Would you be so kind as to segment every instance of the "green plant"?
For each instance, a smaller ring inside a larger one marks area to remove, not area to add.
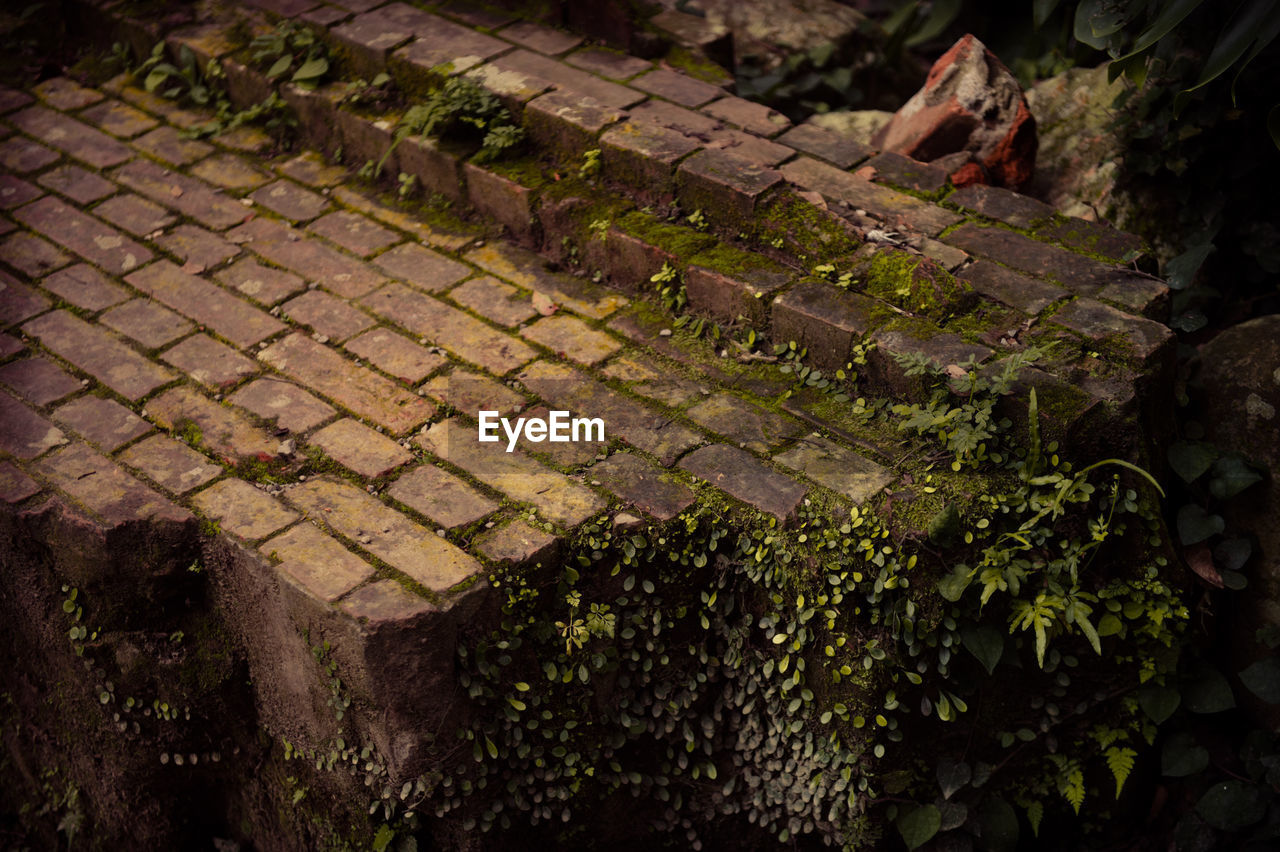
[[[583,161],[578,170],[578,176],[584,180],[592,178],[598,175],[601,169],[601,149],[595,148],[584,151]]]
[[[708,230],[710,224],[701,210],[701,208],[686,216],[686,220],[696,231],[704,232]]]
[[[397,194],[402,199],[407,198],[413,191],[416,187],[417,181],[416,175],[401,172],[398,176],[398,185]]]
[[[292,21],[280,21],[274,31],[257,36],[250,45],[253,61],[266,69],[265,73],[268,80],[283,80],[287,74],[289,81],[306,90],[314,90],[328,73],[330,67],[325,46],[310,29]]]
[[[588,229],[591,233],[593,239],[602,241],[606,239],[612,223],[607,219],[601,218],[596,219],[589,223]]]
[[[524,139],[524,132],[513,120],[509,112],[498,98],[473,81],[460,77],[453,77],[429,94],[425,102],[409,108],[394,131],[392,144],[376,165],[375,173],[379,173],[388,156],[402,140],[412,135],[435,136],[458,136],[480,141],[480,149],[476,156],[478,162],[490,161],[513,151]]]

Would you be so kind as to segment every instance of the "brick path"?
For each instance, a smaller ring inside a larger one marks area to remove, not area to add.
[[[879,452],[795,400],[776,404],[787,383],[774,367],[740,361],[669,332],[669,320],[634,299],[665,261],[683,271],[693,309],[729,320],[743,314],[778,341],[799,340],[822,368],[840,367],[865,334],[887,352],[921,349],[949,364],[971,354],[995,362],[1028,327],[1077,341],[1076,356],[1059,359],[1042,379],[1080,394],[1079,411],[1129,399],[1142,372],[1164,369],[1171,351],[1168,330],[1140,315],[1157,309],[1168,292],[1115,261],[1136,244],[1103,226],[1063,220],[1030,199],[982,186],[953,192],[926,166],[861,148],[643,60],[605,52],[533,23],[485,21],[489,31],[399,4],[259,1],[258,5],[321,27],[366,77],[386,67],[410,76],[449,61],[508,98],[541,150],[572,158],[598,146],[622,208],[602,241],[582,241],[585,260],[625,293],[547,268],[529,248],[460,225],[428,224],[366,195],[315,152],[264,160],[265,136],[245,130],[203,143],[176,133],[200,118],[118,80],[97,91],[57,78],[28,93],[0,90],[0,357],[0,499],[22,510],[55,496],[109,526],[148,519],[203,518],[250,545],[318,600],[362,614],[379,595],[380,612],[420,613],[423,596],[439,606],[491,566],[546,558],[568,531],[604,512],[670,520],[702,493],[787,520],[808,496],[865,502],[894,480],[892,446]],[[887,229],[963,280],[958,302],[934,317],[895,293],[852,292],[798,273],[780,249],[743,274],[712,264],[716,234],[651,221],[639,203],[676,197],[723,229],[748,220],[783,193],[849,225],[848,234]],[[506,226],[515,241],[554,253],[579,225],[557,226],[557,196],[547,185],[413,141],[398,150],[396,166]],[[606,422],[606,445],[525,444],[514,453],[475,441],[479,408],[531,414],[558,407]],[[356,162],[385,150],[387,130],[336,106],[331,91],[289,93],[318,144],[335,130]],[[1120,340],[1122,353],[1106,372],[1079,350]],[[205,57],[219,52],[214,32],[177,37]],[[892,360],[881,355],[874,371],[885,388],[897,387]],[[652,237],[657,225],[681,231],[683,250]],[[227,58],[228,74],[253,75]]]

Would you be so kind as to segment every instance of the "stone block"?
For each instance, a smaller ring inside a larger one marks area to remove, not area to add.
[[[742,229],[754,214],[757,202],[764,193],[781,182],[783,178],[777,171],[740,158],[723,150],[705,149],[685,159],[679,166],[677,195],[683,208],[689,210],[702,210],[714,224],[730,231]]]
[[[827,282],[803,281],[774,300],[772,314],[772,339],[779,343],[796,342],[797,346],[807,349],[810,362],[824,370],[842,369],[848,361],[852,346],[876,326],[874,317],[883,310],[876,301],[866,296],[841,290]]]
[[[524,126],[530,137],[541,146],[548,148],[572,164],[581,159],[587,150],[599,148],[598,138],[601,132],[624,117],[624,111],[607,107],[592,99],[558,91],[548,93],[529,102],[524,113]]]
[[[875,149],[841,134],[838,134],[814,124],[804,123],[792,128],[777,139],[780,143],[825,161],[843,170],[848,169],[875,154]]]
[[[700,448],[687,456],[680,462],[680,467],[733,497],[759,510],[785,521],[794,516],[808,490],[804,485],[766,466],[746,451],[729,446],[718,444]]]
[[[601,137],[603,174],[608,178],[623,184],[643,198],[656,201],[673,198],[674,194],[673,176],[676,164],[683,158],[702,147],[700,143],[676,131],[648,123],[641,124],[630,121],[608,130]]]

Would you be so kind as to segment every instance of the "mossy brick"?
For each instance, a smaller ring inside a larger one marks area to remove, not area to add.
[[[370,162],[381,165],[383,175],[395,176],[399,172],[398,161],[398,145],[393,151],[393,133],[396,121],[394,116],[376,118],[364,115],[350,108],[340,106],[335,113],[335,126],[342,143],[344,160],[362,164]]]
[[[326,421],[336,413],[334,408],[321,401],[297,385],[277,377],[255,380],[240,388],[228,398],[230,402],[251,412],[266,421],[275,423],[277,428],[289,432],[297,433],[304,432]]]
[[[111,528],[124,523],[143,520],[184,522],[191,519],[190,513],[124,471],[119,465],[80,443],[74,443],[49,455],[33,466],[33,470],[51,484],[97,515]]]
[[[95,377],[105,385],[131,401],[136,401],[177,377],[173,373],[138,354],[135,350],[98,326],[87,323],[68,311],[60,310],[43,315],[23,325],[24,333],[38,338],[44,346],[65,360]]]
[[[164,435],[154,435],[124,450],[119,457],[120,461],[139,472],[168,491],[180,495],[204,485],[223,473],[223,468],[211,463],[202,455],[181,442]]]
[[[252,258],[243,258],[227,268],[214,273],[215,279],[228,288],[235,290],[261,304],[271,306],[306,287],[306,282],[300,277],[276,268],[262,265]]]
[[[51,305],[47,297],[8,274],[0,270],[0,304],[0,325],[7,326],[16,324],[43,312]]]
[[[922,255],[932,260],[945,269],[954,274],[970,259],[967,253],[932,238],[921,237],[916,247]]]
[[[1093,295],[1104,286],[1125,274],[1125,270],[1069,251],[999,227],[984,228],[969,222],[944,236],[943,241],[978,256],[989,258],[1014,269],[1054,281],[1078,295]]]
[[[1128,311],[1156,321],[1161,321],[1169,316],[1171,293],[1170,289],[1164,282],[1137,272],[1133,272],[1105,286],[1098,292],[1097,297],[1101,300],[1113,303]]]
[[[538,144],[551,150],[561,157],[570,160],[578,160],[584,156],[585,151],[599,148],[597,140],[602,131],[625,117],[624,111],[604,106],[590,98],[555,90],[528,102],[524,115],[523,123],[527,133]]]
[[[79,113],[81,119],[88,122],[114,136],[128,139],[156,127],[158,123],[156,119],[138,109],[114,99],[110,99],[99,103]]]
[[[461,175],[461,164],[475,152],[473,147],[446,140],[428,137],[413,136],[404,138],[397,147],[396,153],[401,171],[417,178],[419,184],[425,191],[442,195],[453,202],[462,202],[466,195]]]
[[[802,156],[782,166],[780,170],[786,179],[806,189],[820,193],[828,202],[843,203],[852,208],[862,209],[898,228],[921,233],[927,236],[937,236],[945,229],[961,221],[960,216],[914,197],[877,184],[806,156]]]
[[[781,175],[775,170],[738,157],[726,151],[708,148],[695,153],[680,164],[677,176],[677,196],[684,209],[701,210],[713,223],[730,231],[741,230],[749,219],[753,217],[757,202],[766,192],[783,181]]]
[[[666,265],[678,270],[691,256],[713,244],[712,238],[680,226],[662,221],[640,211],[635,211],[619,219],[608,231],[605,238],[605,254],[604,269],[613,285],[633,293],[653,289],[651,279]]]
[[[374,320],[366,314],[353,307],[346,301],[319,290],[309,290],[281,305],[282,314],[288,317],[292,323],[308,327],[335,342],[342,342],[374,325]]]
[[[152,430],[150,424],[114,400],[92,395],[85,395],[71,401],[54,410],[53,415],[55,421],[73,430],[106,453],[110,453]]]
[[[723,90],[718,87],[666,68],[657,68],[631,80],[630,85],[648,93],[657,95],[668,100],[686,107],[698,107],[723,94]]]
[[[59,271],[45,278],[42,284],[44,288],[77,307],[95,312],[127,300],[131,296],[130,292],[95,268],[87,264],[79,264]]]
[[[722,244],[692,257],[683,277],[690,306],[723,322],[735,322],[742,318],[748,327],[762,330],[767,326],[772,299],[790,283],[791,276],[785,269],[763,257]]]
[[[313,522],[302,522],[291,527],[260,545],[259,550],[266,556],[280,560],[277,570],[289,576],[311,594],[323,601],[332,602],[374,576],[375,570],[371,564],[351,552],[336,539],[322,531]]]
[[[353,15],[352,11],[332,5],[326,4],[309,10],[298,16],[297,20],[313,29],[322,31],[350,19]]]
[[[746,131],[763,137],[772,138],[791,127],[791,122],[782,114],[764,105],[733,96],[724,96],[703,106],[700,111]]]
[[[343,418],[319,430],[308,439],[309,444],[320,449],[330,458],[360,476],[369,479],[385,476],[411,461],[413,456],[400,444],[351,418]]]
[[[871,499],[896,478],[892,471],[851,450],[815,433],[800,438],[792,448],[775,456],[774,460],[825,487],[845,496],[857,503],[863,503]]]
[[[232,105],[239,109],[248,109],[267,100],[275,90],[275,83],[267,78],[264,72],[253,66],[247,50],[239,55],[226,57],[220,61],[226,80],[227,95]]]
[[[975,184],[961,188],[947,197],[946,204],[962,210],[973,212],[1018,228],[1029,228],[1053,216],[1054,208],[1039,201],[1003,188]]]
[[[887,246],[872,252],[857,265],[854,273],[861,281],[861,288],[869,295],[895,305],[910,313],[928,317],[936,321],[964,312],[976,302],[976,293],[966,281],[956,278],[932,260],[896,247]]]
[[[306,143],[326,153],[331,153],[341,144],[334,131],[338,104],[346,93],[345,85],[338,83],[329,83],[312,90],[305,89],[295,84],[286,82],[280,88],[281,96],[296,118],[300,129],[300,134]]]
[[[588,475],[631,506],[661,522],[674,518],[695,502],[695,495],[689,488],[664,469],[631,453],[619,452],[590,468]]]
[[[115,87],[108,84],[104,88],[131,104],[153,115],[162,117],[167,123],[184,130],[206,122],[209,114],[178,106],[176,102],[166,99],[157,93],[148,92],[137,86],[125,84]],[[150,51],[150,45],[156,43],[153,38],[144,50],[144,54]]]
[[[879,383],[899,398],[917,399],[923,394],[923,386],[918,377],[909,377],[894,355],[915,354],[925,357],[941,367],[961,364],[973,357],[979,364],[992,357],[993,351],[988,347],[968,342],[956,334],[943,331],[925,319],[897,317],[871,332],[870,338],[876,345],[870,356],[871,371]]]
[[[559,56],[576,47],[582,43],[582,37],[527,21],[519,21],[503,28],[496,34],[502,38],[521,46],[549,56]]]
[[[374,328],[347,342],[344,346],[348,351],[394,377],[411,385],[416,384],[448,362],[443,356],[431,351],[400,334],[385,328]]]
[[[1090,298],[1077,298],[1050,317],[1049,322],[1067,329],[1095,341],[1112,341],[1119,352],[1126,354],[1135,362],[1144,366],[1165,366],[1172,360],[1175,339],[1173,333],[1165,326],[1152,320],[1126,313]]]
[[[563,59],[567,63],[583,70],[617,81],[624,81],[653,67],[651,62],[605,47],[588,46],[578,50]]]
[[[233,53],[244,45],[235,42],[228,27],[213,24],[202,24],[180,28],[165,35],[165,41],[171,56],[180,57],[182,48],[189,49],[194,56],[201,72],[206,72],[208,64],[211,60],[220,59]]]
[[[30,460],[38,457],[53,448],[68,443],[68,437],[48,421],[8,394],[0,392],[0,451],[21,460]]]
[[[0,175],[0,209],[11,209],[34,199],[43,194],[42,190],[31,184],[11,175]]]
[[[604,319],[629,303],[625,297],[608,289],[569,275],[549,270],[543,258],[532,252],[510,244],[489,242],[468,252],[464,259],[498,277],[525,289],[541,293],[566,309],[590,319]]]
[[[61,111],[73,111],[101,101],[104,97],[97,89],[88,88],[66,77],[55,77],[43,81],[32,87],[32,92],[51,107]]]
[[[116,191],[117,187],[97,174],[72,164],[64,164],[41,174],[36,180],[41,186],[59,193],[82,205],[88,204],[106,197]]]
[[[608,130],[601,136],[602,168],[606,177],[624,185],[641,198],[657,201],[673,198],[675,189],[673,178],[676,163],[686,156],[702,148],[701,143],[681,133],[653,124],[629,121]]]
[[[271,176],[238,155],[229,153],[220,153],[202,160],[190,169],[191,175],[203,181],[226,190],[238,191],[255,189],[271,180]]]
[[[449,530],[470,525],[488,516],[498,509],[499,505],[464,480],[433,465],[421,464],[401,476],[387,491],[389,496],[428,518],[432,523]]]
[[[718,444],[703,447],[686,456],[680,463],[681,468],[742,502],[785,521],[791,519],[799,508],[808,490],[803,484],[766,466],[746,451],[734,447]]]
[[[413,8],[397,3],[358,16],[329,30],[328,36],[340,63],[352,76],[369,79],[386,70],[388,57],[391,51],[413,39],[413,16],[394,12]],[[419,10],[411,10],[429,20],[429,16]]]
[[[702,15],[694,15],[672,8],[665,8],[649,19],[648,24],[659,32],[665,34],[676,43],[701,54],[713,61],[729,67],[733,65],[733,36],[731,30],[722,23],[712,22]]]
[[[844,291],[827,282],[810,280],[801,282],[774,300],[771,313],[772,339],[779,343],[796,342],[798,346],[808,350],[808,357],[812,364],[824,370],[842,369],[847,362],[853,345],[875,327],[875,317],[884,309],[874,300],[861,294]]]
[[[745,233],[754,238],[758,246],[769,246],[797,258],[804,258],[804,265],[816,265],[841,258],[857,250],[862,243],[852,224],[834,211],[813,203],[810,199],[802,197],[794,187],[788,185],[779,187],[759,200],[752,228]]]
[[[114,196],[93,209],[94,215],[134,236],[141,237],[163,230],[176,222],[177,218],[168,210],[130,193],[122,193]]]
[[[269,17],[274,19],[281,18],[293,18],[319,5],[319,0],[250,0],[251,4],[267,12]]]
[[[518,49],[502,57],[503,66],[550,82],[560,89],[590,97],[607,107],[618,109],[626,109],[646,99],[645,95],[627,87],[612,83],[553,59],[525,50]]]
[[[1140,256],[1147,250],[1144,241],[1138,236],[1121,231],[1106,222],[1098,222],[1072,217],[1060,216],[1036,228],[1035,236],[1052,239],[1072,249],[1113,259],[1117,261],[1127,262]]]
[[[813,124],[803,123],[792,128],[779,137],[777,141],[794,149],[821,159],[841,169],[847,169],[875,154],[875,149],[855,140]]]
[[[167,390],[147,403],[146,416],[162,428],[174,431],[190,424],[198,435],[201,446],[230,464],[238,464],[247,460],[272,461],[278,456],[279,442],[241,413],[230,407],[218,404],[187,384]]]
[[[228,346],[203,334],[196,334],[180,342],[162,354],[162,359],[175,367],[185,375],[213,391],[223,391],[260,372],[256,363]]]
[[[45,407],[81,389],[80,381],[64,371],[46,358],[36,355],[0,365],[0,384],[4,385],[37,407]]]
[[[721,148],[738,157],[763,166],[775,166],[794,155],[794,151],[785,145],[745,132],[727,127],[717,118],[667,102],[659,101],[649,101],[630,109],[631,120],[638,123],[654,124],[679,133],[693,140],[704,143],[707,148]]]
[[[1036,316],[1048,306],[1068,296],[1068,291],[1054,284],[1026,276],[987,260],[980,260],[961,270],[958,275],[961,279],[969,282],[978,293],[1014,308],[1029,316]]]
[[[489,276],[482,276],[467,281],[453,288],[448,294],[451,300],[498,324],[510,327],[518,325],[538,315],[528,295],[507,284]]]
[[[597,493],[576,481],[541,464],[518,449],[509,453],[501,443],[479,443],[477,429],[464,424],[456,417],[422,431],[415,439],[416,443],[428,452],[464,470],[479,481],[519,502],[532,504],[541,515],[566,528],[572,528],[605,509],[606,503]]]
[[[800,422],[753,404],[729,393],[719,392],[706,397],[686,411],[686,415],[697,424],[728,439],[731,444],[762,454],[777,450],[802,433],[804,429]]]
[[[524,410],[529,402],[525,397],[507,385],[476,371],[458,367],[450,367],[422,385],[419,389],[432,398],[476,419],[480,410],[496,410],[503,416]]]
[[[949,176],[946,170],[941,167],[921,162],[894,152],[883,152],[872,157],[859,167],[858,174],[869,169],[868,176],[873,181],[929,194],[937,193],[948,185]]]
[[[393,283],[364,298],[361,303],[369,309],[426,340],[449,349],[455,356],[502,376],[536,357],[536,351],[516,337],[497,330],[463,312],[427,295]]]
[[[293,378],[306,387],[338,403],[357,415],[385,428],[393,435],[401,434],[428,420],[435,413],[435,406],[369,369],[356,366],[337,353],[302,334],[296,333],[273,344],[258,355],[264,362]]]
[[[520,330],[521,336],[530,341],[542,345],[558,355],[585,366],[596,365],[620,349],[622,344],[610,335],[589,326],[579,319],[565,314],[559,314],[542,318]]]
[[[265,492],[244,481],[236,479],[225,479],[194,495],[190,501],[202,514],[219,523],[222,530],[248,540],[262,539],[284,528],[299,518],[299,514],[288,508]]]
[[[520,519],[516,519],[483,533],[475,539],[475,551],[486,559],[500,566],[525,567],[541,564],[551,565],[557,562],[562,542],[560,538]]]
[[[536,198],[535,190],[523,182],[504,175],[492,169],[469,161],[463,166],[468,198],[473,207],[482,215],[503,225],[514,238],[528,245],[537,244],[539,235],[535,204]]]

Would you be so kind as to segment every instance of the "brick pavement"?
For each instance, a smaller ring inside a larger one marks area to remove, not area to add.
[[[1105,226],[1065,220],[1032,200],[986,187],[953,192],[924,168],[786,120],[719,88],[633,58],[604,53],[558,31],[519,21],[490,33],[397,3],[315,17],[313,5],[258,1],[268,12],[306,16],[359,67],[417,76],[466,47],[470,60],[453,70],[491,85],[525,118],[544,177],[474,162],[433,143],[406,143],[400,159],[427,187],[489,212],[524,248],[465,223],[420,218],[379,198],[320,153],[259,158],[251,132],[196,143],[177,132],[201,118],[116,79],[99,91],[50,80],[29,96],[2,90],[0,273],[0,477],[7,502],[29,507],[55,496],[107,525],[148,518],[201,518],[251,545],[325,606],[359,600],[389,580],[440,605],[494,566],[550,558],[577,524],[626,511],[666,522],[701,497],[788,520],[803,500],[871,501],[898,477],[839,426],[779,404],[780,374],[671,329],[671,318],[636,295],[666,262],[685,277],[692,309],[727,323],[744,316],[761,333],[807,346],[812,364],[836,369],[867,336],[886,352],[919,350],[951,363],[970,354],[988,362],[1020,347],[1019,328],[1109,351],[1127,364],[1127,378],[1168,368],[1169,330],[1146,317],[1163,289],[1116,261],[1138,246]],[[606,441],[590,448],[477,442],[477,409],[488,406],[514,416],[558,407],[605,420]],[[884,290],[868,275],[849,290],[807,274],[828,249],[857,269],[877,252],[868,222],[915,248],[911,265]],[[611,228],[587,239],[546,176],[573,168],[586,147],[601,147],[608,188],[581,186],[586,205],[611,200]],[[311,94],[291,93],[304,112],[304,133],[367,134],[369,122]],[[552,270],[532,248],[553,254],[574,239],[602,282]],[[641,205],[676,198],[706,214],[711,230],[662,219]],[[961,282],[940,308],[911,302],[953,271]],[[892,361],[881,354],[869,372],[878,389],[899,388]],[[726,245],[758,218],[766,223],[754,245]],[[1123,397],[1123,380],[1107,377],[1096,393]],[[1051,368],[1078,377],[1082,361],[1064,357]],[[799,216],[800,226],[768,218],[785,209]],[[204,57],[217,38],[187,41]]]

